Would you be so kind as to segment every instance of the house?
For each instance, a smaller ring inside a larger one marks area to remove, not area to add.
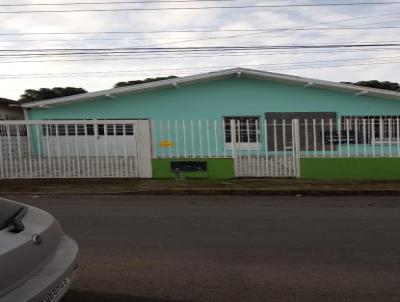
[[[29,122],[42,121],[42,130],[34,133],[33,141],[45,156],[86,157],[88,161],[91,156],[123,158],[133,156],[141,177],[198,177],[227,178],[235,176],[297,176],[319,178],[400,178],[400,133],[399,129],[400,107],[400,93],[326,81],[240,68],[219,71],[66,97],[22,104]],[[39,135],[45,142],[40,144]]]
[[[0,120],[23,120],[24,118],[23,111],[20,105],[15,101],[3,98],[0,98]]]

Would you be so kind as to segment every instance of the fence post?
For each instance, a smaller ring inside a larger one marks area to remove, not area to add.
[[[292,134],[293,132],[293,158],[295,170],[295,174],[297,178],[301,178],[301,172],[300,153],[300,128],[299,119],[294,119],[292,125],[293,129]]]
[[[136,143],[137,153],[136,158],[140,158],[140,160],[137,160],[137,175],[142,178],[152,178],[152,172],[151,149],[150,126],[150,120],[138,120],[137,122],[133,121],[136,125],[136,133],[134,137],[136,139]]]
[[[235,151],[236,145],[236,121],[232,119],[230,121],[231,139],[231,147],[232,157],[234,164],[234,168],[235,176],[237,177],[241,176],[239,174],[240,169],[241,168],[236,165],[239,163],[236,159],[236,149]],[[240,157],[240,154],[239,155]]]

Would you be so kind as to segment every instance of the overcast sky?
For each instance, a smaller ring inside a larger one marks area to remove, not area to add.
[[[384,5],[271,8],[181,10],[100,12],[26,13],[11,14],[6,12],[26,10],[152,8],[298,4],[373,2],[337,0],[321,1],[314,0],[273,1],[236,0],[236,1],[168,3],[116,4],[98,5],[0,7],[0,47],[3,55],[22,54],[14,50],[32,49],[149,47],[260,46],[297,45],[399,43],[400,27],[400,4]],[[316,49],[266,50],[193,54],[134,54],[91,56],[73,56],[7,57],[0,58],[0,97],[18,99],[25,89],[37,89],[42,87],[69,86],[82,87],[89,91],[111,88],[116,82],[160,76],[173,75],[181,76],[233,67],[245,67],[333,81],[354,81],[374,79],[399,82],[400,51],[398,47],[370,47],[361,49]],[[18,4],[82,2],[108,2],[99,0],[76,1],[70,0],[0,0],[0,4]],[[203,30],[220,30],[216,32],[144,33],[133,33],[115,34],[110,33],[76,34],[80,32],[103,32],[140,31]],[[24,33],[72,33],[67,35],[20,35]],[[225,30],[251,30],[266,29],[262,32],[220,31]]]

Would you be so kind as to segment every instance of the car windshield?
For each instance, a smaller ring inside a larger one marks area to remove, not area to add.
[[[4,230],[3,229],[8,227],[12,222],[13,218],[21,212],[25,207],[24,205],[16,203],[2,199],[0,199],[0,230]]]

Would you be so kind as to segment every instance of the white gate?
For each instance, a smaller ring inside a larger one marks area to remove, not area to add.
[[[149,120],[54,120],[52,121],[8,121],[0,122],[1,132],[0,147],[0,178],[92,178],[115,177],[133,177],[148,178],[152,177],[151,166],[151,152],[150,125]]]
[[[289,123],[264,120],[266,121],[259,123],[256,118],[253,123],[241,123],[236,120],[231,120],[230,128],[232,132],[231,138],[236,138],[231,140],[236,176],[239,177],[300,177],[300,145],[299,120],[294,120]]]

